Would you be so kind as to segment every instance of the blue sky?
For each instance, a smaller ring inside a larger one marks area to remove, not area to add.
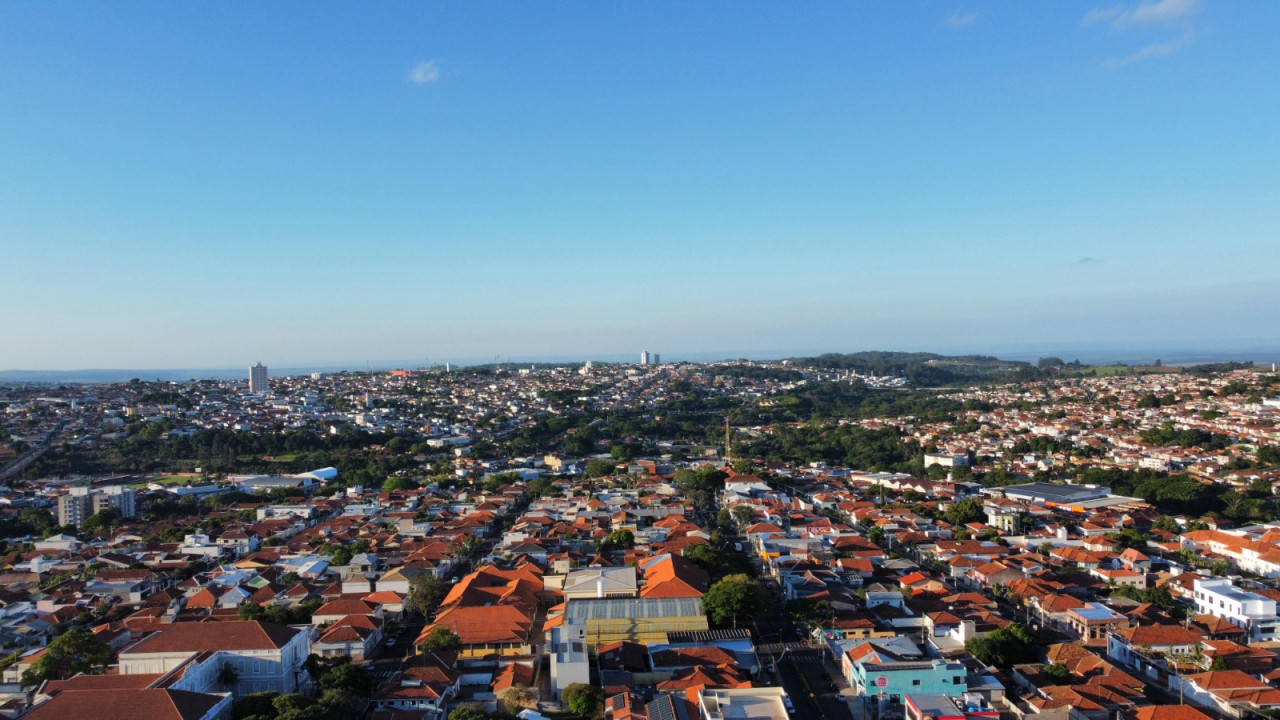
[[[0,368],[194,367],[507,356],[586,356],[655,350],[664,353],[887,349],[1008,352],[1041,348],[1275,347],[1280,277],[1280,3],[1162,1],[1109,3],[429,3],[337,4],[18,3],[0,17],[0,297],[4,320]]]

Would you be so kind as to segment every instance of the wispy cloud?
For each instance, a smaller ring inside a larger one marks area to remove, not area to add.
[[[1104,61],[1102,66],[1115,68],[1154,58],[1170,56],[1193,44],[1199,33],[1192,20],[1200,8],[1200,0],[1148,0],[1134,5],[1122,2],[1112,6],[1094,8],[1086,13],[1081,22],[1081,27],[1104,26],[1117,34],[1135,28],[1143,28],[1151,32],[1162,32],[1174,28],[1181,28],[1181,33],[1178,37],[1148,44],[1125,56]]]
[[[1100,258],[1090,256],[1086,256],[1081,258],[1077,262],[1077,264],[1082,265],[1095,265],[1099,264],[1104,261]]]
[[[1086,13],[1080,24],[1085,27],[1102,24],[1108,24],[1112,30],[1119,31],[1137,25],[1154,25],[1169,24],[1188,20],[1200,10],[1200,0],[1156,0],[1152,2],[1142,2],[1134,6],[1124,3],[1106,7],[1095,8]]]
[[[1160,0],[1156,2],[1145,2],[1138,5],[1134,10],[1131,16],[1131,20],[1136,23],[1164,23],[1178,21],[1193,16],[1199,9],[1199,0]]]
[[[416,64],[409,73],[409,80],[418,85],[430,84],[435,82],[440,78],[439,60],[433,59],[434,60],[423,61]]]
[[[1195,31],[1190,29],[1180,37],[1169,41],[1150,44],[1125,57],[1108,61],[1104,64],[1109,67],[1121,67],[1152,58],[1157,58],[1172,55],[1191,45],[1195,39]]]
[[[1126,11],[1126,7],[1123,3],[1112,7],[1104,8],[1096,8],[1089,11],[1084,17],[1081,24],[1086,27],[1102,23],[1109,23],[1113,22],[1123,15]]]
[[[949,28],[960,29],[970,27],[976,22],[978,15],[977,11],[967,13],[960,11],[955,11],[944,19],[944,25]]]

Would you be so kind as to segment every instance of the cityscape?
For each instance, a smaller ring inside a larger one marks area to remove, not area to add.
[[[0,31],[0,362],[0,720],[1280,720],[1280,141],[1280,3],[1129,0],[1082,4],[669,2],[194,5],[66,2],[6,5]]]

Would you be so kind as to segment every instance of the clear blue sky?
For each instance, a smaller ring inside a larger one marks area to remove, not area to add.
[[[0,368],[197,367],[403,359],[662,352],[897,349],[1002,351],[1043,347],[1273,347],[1280,307],[1280,3],[1164,1],[1109,3],[776,3],[707,2],[497,3],[12,3],[0,18]]]

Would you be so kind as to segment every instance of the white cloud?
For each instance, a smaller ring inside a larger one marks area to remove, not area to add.
[[[1195,38],[1195,32],[1189,31],[1182,36],[1173,40],[1148,45],[1126,57],[1109,61],[1105,64],[1109,67],[1123,67],[1134,63],[1153,58],[1164,57],[1175,54],[1193,43]]]
[[[978,12],[972,12],[966,13],[959,11],[955,11],[944,20],[944,24],[950,28],[965,28],[974,24],[978,17]]]
[[[423,61],[414,66],[409,74],[410,81],[419,85],[423,85],[436,82],[440,78],[439,60]]]
[[[1200,0],[1156,0],[1140,3],[1134,6],[1123,3],[1108,7],[1095,8],[1086,13],[1080,24],[1086,27],[1099,24],[1107,24],[1115,31],[1120,31],[1135,25],[1162,25],[1187,20],[1197,13],[1200,7]]]
[[[1143,2],[1136,7],[1131,16],[1132,21],[1136,23],[1157,23],[1172,22],[1188,18],[1196,13],[1199,9],[1199,0],[1159,0],[1155,2]]]
[[[1200,10],[1200,0],[1145,0],[1135,5],[1123,3],[1112,6],[1095,8],[1086,13],[1081,22],[1082,27],[1105,25],[1113,32],[1121,33],[1131,29],[1140,28],[1152,32],[1165,31],[1179,26],[1182,32],[1179,37],[1159,42],[1150,43],[1124,57],[1112,59],[1102,62],[1105,67],[1121,67],[1148,59],[1170,56],[1188,47],[1195,41],[1198,31],[1191,18]]]
[[[1101,23],[1107,23],[1115,21],[1126,12],[1126,7],[1123,3],[1115,6],[1107,8],[1096,8],[1089,11],[1084,17],[1082,21],[1082,26],[1089,26]]]

